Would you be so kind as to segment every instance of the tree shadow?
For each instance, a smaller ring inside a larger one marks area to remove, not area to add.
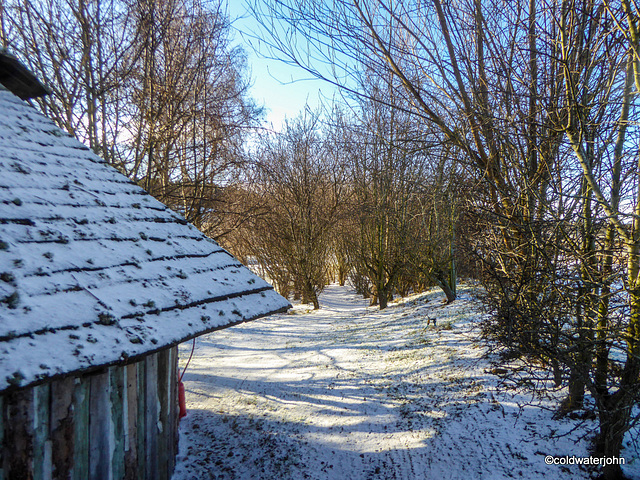
[[[182,422],[180,455],[174,480],[197,479],[408,479],[590,478],[587,472],[574,465],[564,469],[544,463],[544,455],[586,455],[586,441],[578,446],[569,435],[556,435],[575,427],[575,422],[553,422],[552,411],[539,408],[525,389],[513,392],[500,389],[500,380],[475,364],[481,360],[465,352],[470,346],[469,330],[425,326],[419,314],[434,305],[428,297],[397,308],[393,303],[388,311],[364,309],[358,322],[340,317],[322,317],[315,330],[303,325],[304,316],[279,317],[276,328],[269,328],[269,319],[245,326],[242,331],[217,332],[200,340],[199,356],[185,373],[188,415]],[[235,334],[259,335],[260,342],[237,341]],[[216,368],[216,358],[226,357],[223,368]],[[385,362],[383,369],[369,359]],[[398,317],[400,307],[408,314]]]

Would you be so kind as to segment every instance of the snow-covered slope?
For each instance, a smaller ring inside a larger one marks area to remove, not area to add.
[[[6,90],[0,88],[0,390],[25,385],[52,376],[128,360],[212,330],[287,309],[288,302],[215,243],[103,161],[82,144],[59,129],[48,119]]]
[[[534,375],[516,363],[504,366],[478,339],[481,309],[468,293],[472,287],[462,285],[460,299],[449,305],[442,304],[443,294],[437,290],[407,299],[381,312],[345,289],[332,284],[320,298],[322,309],[314,312],[297,305],[291,314],[254,322],[197,339],[194,357],[184,376],[189,414],[181,422],[180,452],[174,480],[215,479],[357,480],[474,479],[589,479],[593,473],[576,465],[546,465],[545,456],[586,455],[596,422],[589,419],[553,419],[554,410],[566,391],[554,390],[542,371]],[[640,478],[640,462],[633,434],[627,437],[624,471],[633,478]],[[191,343],[180,346],[183,367],[190,351]],[[536,388],[543,385],[550,388],[546,393]]]

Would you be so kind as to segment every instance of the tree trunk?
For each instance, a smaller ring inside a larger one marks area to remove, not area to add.
[[[312,303],[314,307],[314,311],[320,308],[318,297],[312,281],[308,279],[304,281],[302,292],[302,303],[307,304]]]
[[[611,290],[611,278],[613,271],[612,267],[613,261],[613,251],[615,239],[615,230],[612,224],[609,224],[605,237],[604,256],[602,269],[603,275],[603,283],[599,303],[596,330],[596,343],[595,347],[596,363],[596,369],[594,377],[595,387],[599,395],[607,396],[608,391],[608,376],[609,347],[607,338],[609,325],[608,319],[609,311],[609,305]]]
[[[447,304],[449,304],[458,298],[454,288],[450,285],[450,281],[456,282],[455,281],[450,274],[448,280],[443,272],[438,272],[434,277],[435,280],[439,287],[442,289],[446,296]]]
[[[636,401],[640,371],[640,288],[638,288],[639,258],[639,245],[635,243],[628,246],[629,257],[628,262],[630,317],[627,329],[627,357],[618,390],[613,395],[605,395],[597,399],[600,419],[600,432],[596,446],[599,453],[606,457],[619,458],[621,453],[624,436],[629,428],[632,409]],[[607,480],[623,479],[624,477],[620,466],[612,464],[603,466],[603,478]],[[636,206],[636,212],[640,210],[640,206]],[[640,222],[637,218],[634,223]]]
[[[378,299],[380,311],[388,307],[388,294],[387,289],[383,288],[378,291]]]
[[[583,372],[578,366],[572,366],[569,377],[569,391],[568,396],[561,406],[562,413],[567,413],[571,411],[582,409],[584,404],[585,384]]]
[[[560,387],[562,384],[562,369],[560,366],[560,364],[557,359],[553,358],[551,359],[552,371],[553,369],[554,383],[555,387]]]
[[[344,286],[346,282],[349,268],[346,261],[342,258],[341,257],[338,261],[338,281],[340,286]]]
[[[593,316],[596,294],[593,284],[596,272],[595,262],[595,237],[591,215],[592,209],[592,190],[587,180],[583,177],[581,193],[583,203],[582,208],[583,221],[580,230],[580,234],[582,242],[581,251],[581,263],[580,271],[581,283],[579,287],[578,302],[576,309],[576,322],[575,329],[577,333],[577,338],[574,346],[575,352],[572,356],[572,362],[569,383],[569,395],[561,408],[564,413],[583,408],[584,394],[586,386],[586,380],[593,358]],[[591,149],[586,152],[591,159]]]
[[[627,408],[616,405],[608,405],[601,409],[599,414],[600,424],[600,433],[597,440],[596,451],[598,455],[612,459],[619,458],[625,433],[628,427],[630,417],[631,405]],[[602,477],[605,480],[622,480],[625,478],[620,465],[613,464],[603,466]],[[606,403],[621,403],[615,401]],[[609,398],[614,401],[614,396]]]

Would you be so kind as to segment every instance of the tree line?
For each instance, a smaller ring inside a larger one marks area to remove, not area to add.
[[[224,242],[232,252],[247,263],[255,263],[283,295],[298,298],[319,308],[318,296],[326,284],[336,281],[343,285],[348,281],[361,294],[383,310],[395,294],[404,295],[438,284],[451,302],[456,296],[454,235],[459,222],[454,190],[462,191],[460,176],[456,174],[456,166],[441,147],[425,146],[424,140],[406,115],[373,102],[366,102],[348,113],[337,106],[323,117],[317,112],[306,112],[297,118],[287,122],[283,132],[263,134],[252,156],[251,168],[243,185],[245,201],[261,214],[256,214]]]

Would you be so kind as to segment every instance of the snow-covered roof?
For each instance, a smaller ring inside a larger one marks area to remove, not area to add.
[[[156,200],[30,106],[0,86],[0,390],[23,386],[54,376],[127,361],[213,330],[287,309],[290,305],[264,281],[178,215]]]

